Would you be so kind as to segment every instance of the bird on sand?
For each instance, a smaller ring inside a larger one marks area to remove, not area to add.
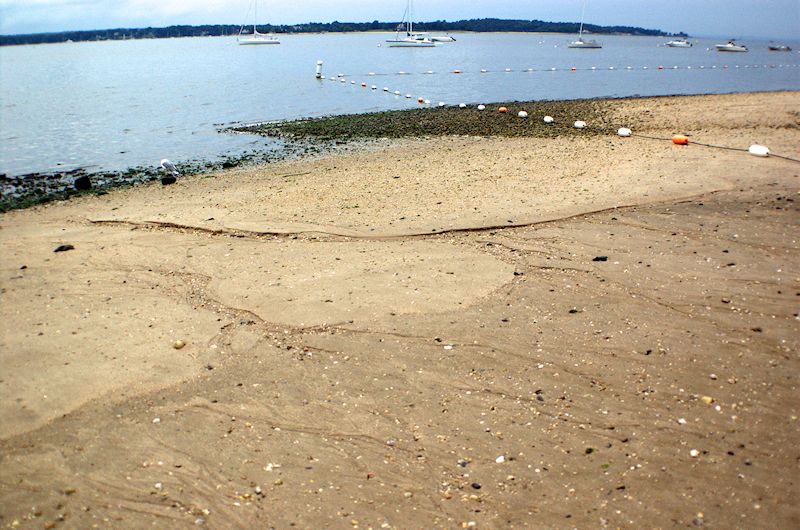
[[[169,160],[165,158],[161,160],[160,165],[161,168],[170,173],[174,176],[178,176],[179,173],[175,165]]]

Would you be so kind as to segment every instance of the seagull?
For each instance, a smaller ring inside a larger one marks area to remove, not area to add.
[[[161,160],[160,165],[161,168],[170,173],[174,176],[178,176],[179,172],[174,164],[169,160],[165,158]]]

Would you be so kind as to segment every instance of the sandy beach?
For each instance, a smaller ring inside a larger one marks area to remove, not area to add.
[[[658,528],[702,525],[714,528],[800,528],[800,357],[800,162],[702,146],[694,142],[745,149],[759,143],[784,156],[800,159],[800,92],[608,100],[606,122],[655,138],[689,133],[690,145],[610,134],[572,134],[548,138],[454,137],[384,140],[338,153],[184,178],[172,186],[146,185],[9,212],[0,216],[0,356],[0,526],[26,528]]]

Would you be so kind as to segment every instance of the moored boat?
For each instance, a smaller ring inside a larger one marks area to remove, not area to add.
[[[748,52],[748,48],[746,46],[737,44],[731,39],[728,43],[724,44],[718,44],[714,47],[716,47],[717,51],[724,52]]]
[[[583,49],[599,49],[603,46],[595,40],[591,39],[584,40],[582,36],[583,32],[584,20],[587,0],[584,0],[580,26],[579,33],[577,40],[569,42],[567,45],[568,48]]]
[[[687,40],[688,39],[682,38],[684,39],[675,39],[670,41],[666,43],[666,46],[676,48],[688,48],[692,47],[692,43]]]

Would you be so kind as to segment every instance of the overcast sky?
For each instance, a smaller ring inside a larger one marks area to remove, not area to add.
[[[673,32],[684,31],[695,36],[754,37],[784,39],[800,37],[800,0],[589,0],[585,21],[603,25],[630,25]],[[176,24],[241,24],[252,0],[0,0],[0,33],[5,34],[127,27],[165,26]],[[442,19],[453,20],[488,17],[561,21],[579,21],[583,0],[415,0],[416,20],[423,21]],[[396,21],[402,18],[406,0],[260,0],[260,17],[265,23],[286,24],[305,22],[356,21]]]

